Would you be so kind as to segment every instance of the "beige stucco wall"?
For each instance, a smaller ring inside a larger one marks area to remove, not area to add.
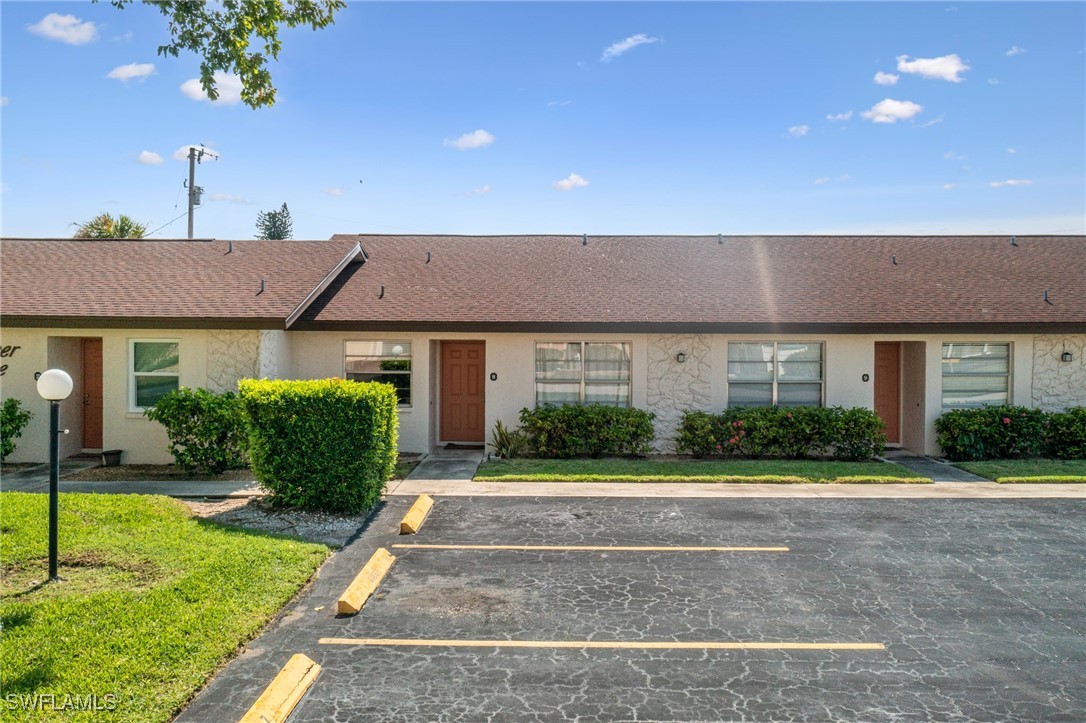
[[[207,387],[209,383],[209,361],[220,383],[227,383],[223,370],[230,369],[232,374],[244,371],[247,363],[239,351],[245,344],[226,344],[227,352],[222,351],[222,333],[197,330],[55,329],[8,328],[0,330],[0,345],[21,346],[15,355],[3,360],[9,366],[0,380],[0,397],[16,397],[35,415],[8,461],[17,462],[44,462],[47,458],[48,430],[48,404],[37,395],[34,373],[55,366],[71,366],[73,371],[82,364],[75,352],[80,338],[101,338],[103,345],[103,448],[124,450],[123,463],[168,463],[172,461],[165,432],[162,426],[128,409],[129,361],[129,340],[176,340],[180,342],[180,385],[191,387]],[[80,428],[82,393],[77,390],[61,407],[61,426],[71,429],[62,449],[66,453],[78,452],[81,439],[76,433]],[[239,332],[252,338],[253,332]]]
[[[689,335],[469,334],[290,332],[291,377],[310,378],[343,375],[343,349],[346,340],[411,341],[413,353],[413,405],[401,409],[400,447],[403,452],[427,451],[436,439],[436,387],[437,340],[483,340],[487,343],[486,420],[487,437],[497,419],[516,427],[520,408],[534,406],[534,345],[536,341],[629,341],[632,345],[633,405],[658,413],[658,434],[667,440],[673,436],[675,422],[688,401],[693,407],[717,411],[725,409],[727,397],[727,345],[729,341],[820,341],[825,343],[825,401],[829,405],[873,407],[874,342],[881,341],[923,342],[912,347],[903,376],[921,387],[902,397],[911,400],[912,409],[906,411],[906,421],[923,419],[924,452],[938,455],[933,422],[941,413],[941,352],[943,342],[1013,342],[1012,399],[1017,403],[1029,403],[1032,387],[1033,337],[1029,335]],[[688,356],[681,366],[674,358],[679,350]],[[658,451],[672,450],[666,441],[658,444]],[[673,390],[680,402],[673,402],[666,395]],[[912,435],[916,447],[922,435]]]
[[[1082,334],[1040,335],[1034,336],[1032,405],[1050,411],[1059,411],[1074,406],[1086,406],[1086,333]],[[1072,354],[1072,362],[1061,362],[1061,355],[1066,351]]]
[[[400,410],[400,450],[407,452],[426,452],[436,440],[438,339],[486,341],[486,437],[498,419],[517,427],[520,408],[534,406],[534,346],[536,341],[627,341],[632,343],[633,405],[658,413],[660,436],[669,440],[680,412],[688,406],[716,411],[725,409],[727,397],[727,345],[729,341],[820,341],[825,343],[825,401],[830,405],[873,407],[873,384],[861,376],[873,374],[875,341],[923,342],[906,357],[903,378],[913,385],[912,408],[906,411],[906,422],[922,414],[926,453],[937,454],[933,422],[941,412],[941,351],[943,342],[1013,342],[1012,401],[1028,405],[1047,389],[1064,389],[1063,394],[1086,396],[1080,378],[1086,343],[1082,335],[1072,336],[1076,366],[1048,371],[1044,355],[1035,351],[1033,335],[754,335],[534,334],[286,332],[178,330],[0,329],[0,345],[21,347],[15,354],[0,361],[9,367],[0,379],[0,396],[20,398],[36,415],[9,461],[45,461],[46,453],[47,404],[36,395],[33,373],[49,368],[49,338],[99,337],[103,339],[104,447],[125,449],[125,463],[162,463],[171,461],[162,427],[127,409],[129,339],[178,339],[181,343],[181,385],[231,387],[239,376],[316,378],[344,376],[344,343],[348,340],[410,341],[413,349],[413,404]],[[72,420],[79,412],[75,395],[62,409],[62,423],[75,431]],[[688,358],[681,366],[673,358],[681,350]],[[1034,374],[1035,355],[1041,354],[1038,376]],[[1042,346],[1054,354],[1053,341]],[[669,444],[661,443],[658,449],[669,452]]]

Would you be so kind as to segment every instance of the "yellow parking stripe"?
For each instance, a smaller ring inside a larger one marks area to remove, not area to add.
[[[603,546],[521,545],[470,545],[412,544],[392,544],[393,548],[435,550],[477,550],[481,551],[500,550],[523,551],[590,551],[613,552],[789,552],[789,547],[779,547],[693,546]]]
[[[476,648],[536,648],[670,650],[696,649],[701,650],[884,650],[885,646],[881,643],[753,641],[747,642],[719,641],[689,642],[655,641],[594,641],[496,640],[401,639],[359,638],[320,638],[318,643],[330,645],[377,646],[463,647]]]

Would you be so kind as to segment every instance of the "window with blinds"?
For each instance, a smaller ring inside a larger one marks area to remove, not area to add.
[[[631,402],[631,344],[627,342],[541,342],[536,344],[536,405],[589,404],[601,404],[620,407],[629,407]]]
[[[767,406],[794,407],[803,406],[823,406],[823,344],[818,342],[732,342],[728,346],[728,407],[756,407]]]
[[[942,348],[942,405],[944,409],[971,408],[989,404],[994,405],[1010,403],[1010,343],[973,343],[943,343]]]

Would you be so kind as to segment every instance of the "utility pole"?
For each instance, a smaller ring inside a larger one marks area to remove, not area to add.
[[[209,155],[213,158],[217,158],[217,154],[202,147],[196,147],[190,146],[188,155],[189,167],[189,175],[187,183],[188,193],[188,239],[192,239],[194,232],[194,206],[201,205],[201,200],[203,188],[195,185],[195,164],[201,162],[204,155]]]

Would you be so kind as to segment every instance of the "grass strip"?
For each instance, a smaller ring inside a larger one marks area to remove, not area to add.
[[[192,517],[185,505],[166,497],[61,493],[59,539],[61,583],[47,583],[47,495],[0,493],[4,541],[0,554],[0,620],[4,629],[0,644],[4,695],[15,696],[16,708],[5,710],[5,720],[66,720],[167,721],[174,717],[195,692],[303,586],[328,554],[328,547],[269,534],[226,527]],[[112,711],[52,710],[74,696],[96,696],[99,705],[111,705]]]
[[[777,484],[928,484],[932,481],[900,466],[878,462],[850,462],[795,460],[686,460],[596,459],[555,460],[541,459],[516,459],[512,460],[484,462],[474,477],[477,481],[579,482],[625,482]]]
[[[1000,484],[1050,484],[1077,483],[1086,484],[1086,476],[1062,475],[1053,475],[1049,476],[1004,477],[998,477],[995,481]]]
[[[1086,482],[1086,460],[1026,459],[996,460],[954,463],[956,466],[973,474],[1001,483],[1069,483]]]

